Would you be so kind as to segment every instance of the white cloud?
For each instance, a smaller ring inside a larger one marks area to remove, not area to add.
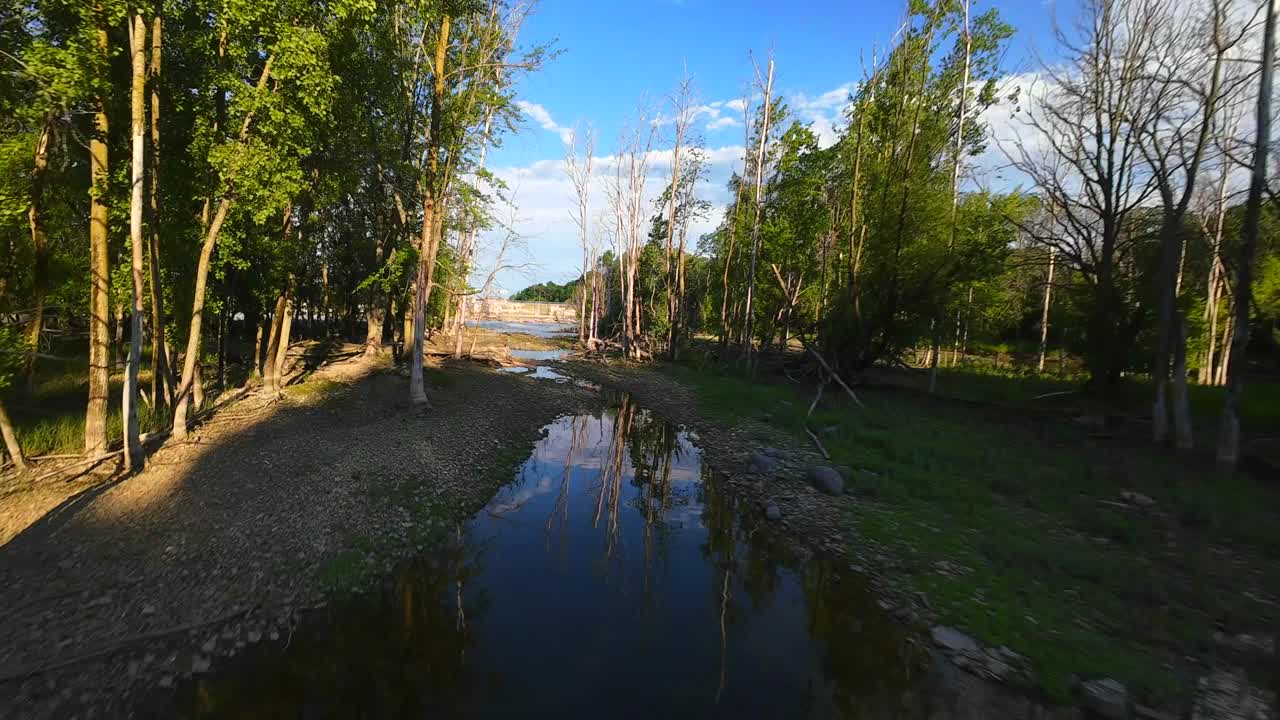
[[[740,113],[745,109],[746,105],[745,100],[740,98],[738,99],[730,100],[724,103],[724,107],[735,112]]]
[[[722,116],[708,123],[705,127],[707,131],[716,131],[728,128],[741,126],[742,122],[731,116]]]
[[[541,105],[523,100],[517,100],[515,104],[525,114],[545,130],[557,133],[563,143],[569,143],[571,128],[565,127],[556,123],[547,109]]]

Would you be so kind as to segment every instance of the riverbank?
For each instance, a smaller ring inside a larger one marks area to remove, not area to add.
[[[1197,718],[1248,717],[1252,714],[1214,714],[1203,708],[1207,689],[1235,686],[1236,701],[1254,687],[1263,707],[1275,705],[1275,628],[1280,615],[1280,546],[1276,539],[1278,491],[1259,477],[1219,478],[1210,460],[1167,454],[1124,435],[1112,436],[1072,417],[941,399],[899,389],[859,388],[862,410],[834,387],[807,418],[814,387],[793,383],[749,385],[737,378],[677,368],[660,371],[617,364],[574,366],[574,371],[629,390],[642,402],[695,427],[715,467],[742,477],[740,485],[762,509],[775,504],[788,528],[813,547],[840,554],[876,581],[883,597],[923,636],[936,627],[956,628],[986,647],[1007,647],[1028,660],[1028,672],[1008,679],[1057,703],[1076,702],[1082,681],[1104,677],[1121,681],[1136,704]],[[843,497],[820,495],[804,480],[809,468],[835,465],[847,477]],[[782,459],[752,475],[760,451]],[[1239,701],[1233,712],[1245,713],[1249,702]]]
[[[557,416],[598,406],[599,394],[573,385],[535,382],[464,362],[428,368],[430,410],[408,407],[405,379],[383,359],[355,358],[322,368],[272,402],[252,393],[214,415],[185,443],[172,443],[152,456],[147,469],[134,477],[85,485],[0,548],[0,717],[64,717],[89,708],[108,718],[127,714],[140,697],[239,652],[248,644],[288,635],[302,611],[389,569],[398,554],[414,551],[453,520],[471,515],[509,478],[512,463],[523,458],[542,427]],[[8,517],[24,499],[13,492],[4,498],[0,513]]]

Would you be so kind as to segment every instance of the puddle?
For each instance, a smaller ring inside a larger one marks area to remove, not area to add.
[[[515,365],[511,366],[505,366],[498,368],[500,372],[503,372],[515,374],[522,374],[530,372],[531,368],[520,365]]]
[[[564,417],[551,424],[513,480],[481,512],[455,529],[446,547],[403,564],[380,591],[309,615],[290,640],[253,648],[222,670],[182,685],[168,717],[743,717],[916,717],[923,663],[859,578],[822,559],[800,559],[776,544],[757,508],[742,506],[703,465],[695,437],[623,398],[602,414]]]

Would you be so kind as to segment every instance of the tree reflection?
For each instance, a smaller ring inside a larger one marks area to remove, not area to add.
[[[426,716],[464,701],[474,686],[464,659],[471,640],[469,628],[489,607],[489,597],[481,590],[463,593],[480,571],[478,547],[473,546],[467,526],[460,524],[450,532],[437,552],[405,563],[382,592],[354,599],[308,617],[291,637],[283,654],[278,645],[260,647],[213,677],[196,679],[179,691],[179,717],[297,718],[320,717],[393,717]]]

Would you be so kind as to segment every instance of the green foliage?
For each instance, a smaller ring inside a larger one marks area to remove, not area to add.
[[[563,303],[573,299],[581,282],[580,278],[561,285],[551,281],[528,286],[513,294],[510,299],[516,301],[537,301]]]

